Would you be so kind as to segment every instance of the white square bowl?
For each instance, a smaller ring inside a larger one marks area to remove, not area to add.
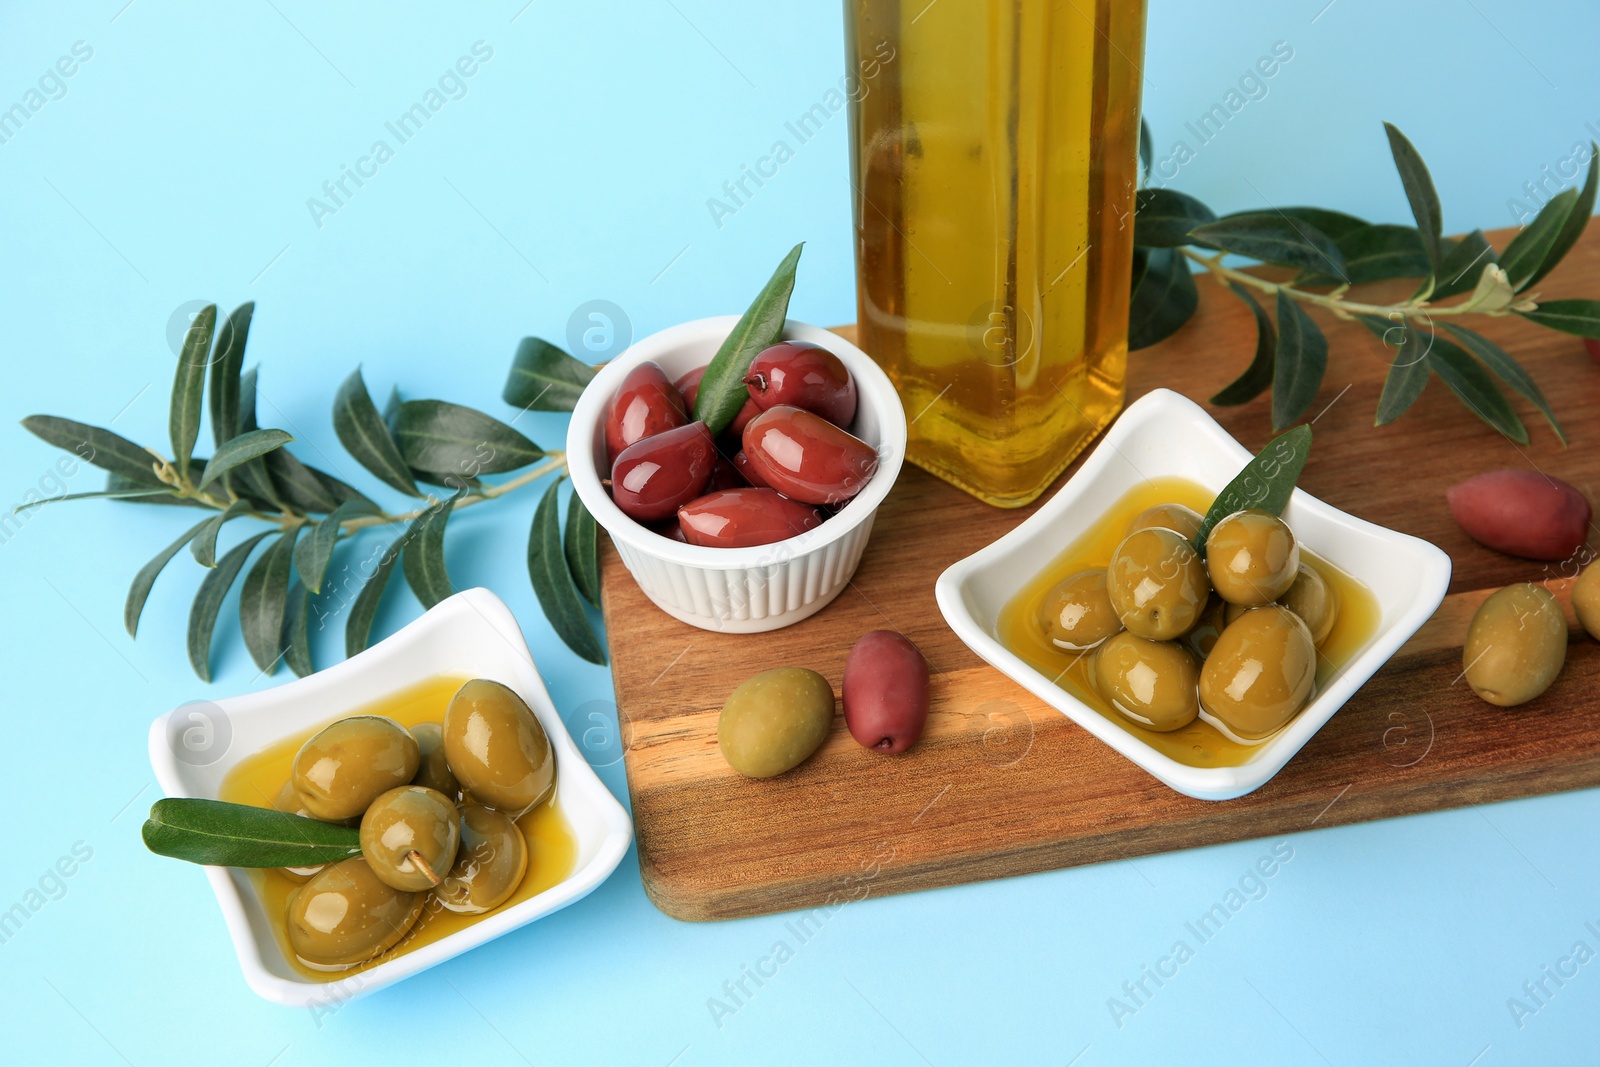
[[[1376,633],[1285,728],[1259,745],[1249,761],[1236,767],[1201,768],[1174,761],[1092,709],[1000,644],[996,624],[1003,606],[1139,482],[1160,477],[1182,477],[1218,494],[1253,456],[1198,405],[1171,390],[1157,389],[1130,405],[1079,469],[1046,504],[1005,536],[946,569],[936,583],[937,602],[950,627],[976,654],[1173,789],[1198,799],[1224,800],[1250,793],[1270,780],[1435,611],[1447,591],[1452,566],[1447,554],[1428,542],[1357,519],[1297,489],[1283,515],[1303,545],[1370,588],[1381,610]]]
[[[285,957],[248,873],[237,868],[204,867],[228,927],[247,985],[264,999],[291,1006],[335,1005],[390,985],[577,901],[602,883],[620,863],[633,837],[630,819],[581,754],[552,704],[514,617],[498,598],[481,587],[453,595],[398,632],[357,655],[314,674],[268,690],[215,701],[185,704],[153,721],[149,734],[149,756],[158,781],[167,796],[216,799],[227,773],[242,760],[284,738],[330,722],[391,693],[442,674],[487,678],[506,684],[529,705],[551,740],[557,759],[557,798],[577,844],[574,868],[565,880],[522,902],[487,915],[469,927],[349,977],[324,983],[303,977]]]

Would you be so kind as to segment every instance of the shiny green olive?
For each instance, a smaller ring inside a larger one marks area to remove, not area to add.
[[[290,894],[286,924],[292,949],[304,964],[318,970],[335,970],[359,964],[388,950],[404,938],[422,912],[426,895],[396,890],[379,879],[363,858],[355,857],[331,865]]]
[[[1191,540],[1199,530],[1203,522],[1203,516],[1192,509],[1180,504],[1168,503],[1151,507],[1140,513],[1130,524],[1126,532],[1130,534],[1142,529],[1153,528],[1161,528],[1170,529]]]
[[[1229,606],[1213,593],[1195,626],[1181,638],[1184,643],[1201,661],[1208,657],[1226,624],[1225,612]]]
[[[1523,704],[1543,694],[1557,678],[1567,654],[1567,629],[1564,615],[1554,596],[1544,587],[1530,583],[1520,583],[1497,590],[1479,606],[1469,625],[1463,653],[1466,680],[1476,694],[1488,703],[1508,707]]]
[[[443,726],[432,722],[413,725],[409,730],[418,743],[420,760],[418,769],[411,784],[422,786],[438,791],[453,800],[459,796],[460,786],[449,767],[443,746]]]
[[[460,816],[453,802],[443,794],[427,787],[408,785],[389,790],[374,800],[363,816],[360,828],[360,851],[379,879],[397,890],[423,892],[439,884],[455,862],[459,842]]]
[[[556,757],[543,727],[523,699],[504,684],[485,679],[474,679],[464,684],[453,697],[446,711],[443,733],[447,762],[463,790],[470,793],[476,802],[502,811],[514,818],[547,799],[555,789]]]
[[[1225,517],[1213,527],[1206,541],[1206,565],[1211,584],[1218,594],[1231,603],[1248,607],[1260,606],[1273,602],[1286,593],[1295,580],[1299,563],[1299,546],[1287,524],[1267,511],[1244,510]]]
[[[1273,604],[1247,611],[1223,631],[1201,669],[1199,695],[1202,710],[1238,739],[1255,740],[1268,736],[1288,722],[1312,696],[1315,687],[1316,653],[1309,629],[1300,617],[1282,606]]]
[[[1106,575],[1110,600],[1122,624],[1130,633],[1152,640],[1168,640],[1179,637],[1194,626],[1206,604],[1210,591],[1205,566],[1189,541],[1178,532],[1164,528],[1147,528],[1128,535],[1114,552]]]
[[[835,701],[830,683],[817,672],[802,668],[786,667],[761,671],[737,687],[729,697],[720,714],[717,731],[719,748],[733,770],[753,778],[768,778],[791,770],[810,756],[823,743],[833,722]]]
[[[434,892],[437,899],[446,910],[466,914],[480,914],[499,906],[517,890],[527,869],[529,856],[526,841],[516,823],[503,813],[477,805],[464,805],[460,814],[460,846],[454,866]]]
[[[1591,563],[1581,573],[1572,587],[1571,594],[1573,608],[1582,627],[1593,638],[1600,639],[1600,563]]]
[[[1093,647],[1122,629],[1122,624],[1110,602],[1104,570],[1097,569],[1080,572],[1057,583],[1041,601],[1038,613],[1038,622],[1048,640],[1057,647],[1071,651],[1079,651]]]
[[[1125,632],[1108,639],[1095,655],[1094,674],[1097,690],[1118,711],[1141,726],[1163,732],[1178,729],[1194,720],[1198,712],[1197,692],[1199,669],[1192,653],[1181,643],[1151,641]]]
[[[333,821],[359,817],[377,796],[390,789],[410,782],[420,763],[417,743],[403,727],[388,718],[368,715],[348,717],[331,724],[305,742],[294,758],[291,778],[302,806],[318,819]]]
[[[1330,634],[1338,617],[1339,605],[1337,592],[1318,569],[1302,559],[1293,583],[1278,601],[1305,621],[1315,644],[1320,647]]]

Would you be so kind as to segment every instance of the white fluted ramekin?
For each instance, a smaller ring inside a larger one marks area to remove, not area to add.
[[[610,472],[605,460],[604,421],[610,400],[630,370],[645,361],[656,361],[671,380],[708,363],[739,317],[721,316],[685,323],[643,338],[604,367],[584,390],[574,410],[567,436],[568,468],[577,494],[612,540],[629,572],[652,602],[673,617],[707,630],[742,633],[770,631],[795,623],[822,609],[841,592],[857,568],[877,511],[893,484],[904,458],[907,431],[904,410],[887,375],[858,347],[826,329],[789,320],[782,337],[816,344],[837,355],[855,379],[859,407],[849,432],[877,448],[878,470],[862,491],[837,513],[812,530],[780,542],[745,548],[709,548],[685,544],[661,535],[621,513],[600,482]]]

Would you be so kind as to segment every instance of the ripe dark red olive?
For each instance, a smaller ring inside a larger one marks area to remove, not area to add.
[[[749,485],[760,488],[769,488],[752,467],[747,454],[741,449],[734,456],[732,462],[738,472]]]
[[[667,379],[661,366],[648,360],[632,369],[624,379],[609,407],[605,427],[605,434],[609,455],[614,460],[626,448],[643,439],[685,425],[689,420],[688,412],[679,393]]]
[[[674,384],[684,403],[686,411],[692,416],[701,380],[708,368],[704,366],[694,369],[679,378]],[[736,436],[741,433],[744,427],[762,409],[752,400],[747,400],[736,415],[728,430]]]
[[[857,409],[857,395],[854,381],[843,363],[836,355],[817,345],[795,341],[785,341],[768,347],[755,357],[744,380],[753,401],[764,411],[779,405],[789,405],[813,412],[839,427],[848,427]]]
[[[770,489],[761,488],[724,489],[700,497],[678,508],[678,524],[686,542],[706,547],[746,547],[777,542],[814,528],[824,521],[816,509],[789,499]]]
[[[610,489],[618,508],[634,519],[646,522],[670,517],[679,506],[701,495],[711,475],[717,456],[712,436],[704,423],[698,421],[653,435],[624,448],[613,463]]]
[[[811,504],[837,505],[853,497],[869,481],[877,467],[878,457],[874,448],[816,414],[782,404],[758,415],[744,430],[742,441],[749,467],[767,485],[789,498]]]
[[[842,686],[843,711],[848,729],[856,740],[865,747],[885,754],[901,753],[916,743],[924,728],[930,705],[930,683],[928,663],[914,644],[902,634],[888,630],[874,630],[862,636],[852,648],[845,665]]]

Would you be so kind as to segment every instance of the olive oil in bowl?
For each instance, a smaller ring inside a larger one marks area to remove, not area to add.
[[[1119,713],[1097,691],[1090,673],[1091,653],[1066,651],[1053,645],[1036,621],[1042,600],[1059,581],[1083,570],[1106,567],[1133,519],[1146,509],[1162,503],[1178,503],[1205,514],[1215,496],[1209,490],[1185,479],[1168,477],[1148,480],[1135,486],[1006,603],[998,618],[997,635],[1000,643],[1098,714],[1174,761],[1196,767],[1237,766],[1249,762],[1261,747],[1237,743],[1200,718],[1171,733],[1143,728]],[[1336,593],[1340,610],[1331,632],[1318,648],[1316,680],[1319,691],[1355,657],[1379,629],[1380,613],[1377,600],[1366,586],[1301,545],[1302,558],[1316,566]]]
[[[248,872],[282,952],[298,974],[313,981],[327,982],[345,978],[462,930],[481,919],[514,906],[565,880],[574,869],[577,851],[574,836],[559,807],[559,793],[516,820],[528,848],[528,867],[517,890],[493,911],[476,915],[460,914],[443,909],[430,895],[421,917],[398,944],[370,960],[344,969],[324,971],[301,965],[289,943],[286,922],[290,895],[303,883],[278,869],[255,869]],[[269,808],[289,778],[293,759],[305,741],[331,722],[353,715],[382,715],[408,728],[428,722],[441,723],[451,699],[467,677],[438,676],[400,690],[284,739],[243,760],[228,773],[219,792],[220,800]]]

